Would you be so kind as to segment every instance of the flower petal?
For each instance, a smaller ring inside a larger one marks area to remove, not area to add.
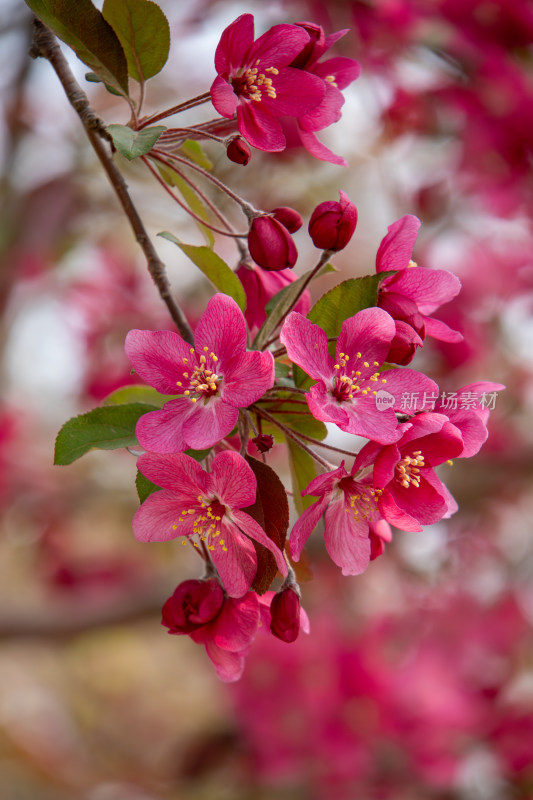
[[[421,224],[419,219],[412,215],[406,215],[388,227],[388,233],[383,239],[378,249],[376,259],[376,266],[377,272],[392,270],[401,270],[407,268],[412,255],[413,248],[417,237],[418,230]]]
[[[179,495],[179,501],[186,504],[190,501],[196,501],[198,495],[208,492],[209,483],[207,474],[196,460],[183,453],[161,454],[151,452],[141,455],[137,462],[137,468],[142,474],[156,485],[169,490]]]
[[[258,58],[260,62],[260,71],[272,66],[282,67],[291,63],[309,41],[309,34],[301,27],[289,24],[280,24],[272,27],[255,41],[250,51],[248,59],[249,64],[256,64]]]
[[[316,419],[326,422],[332,422],[336,424],[344,430],[344,426],[349,424],[348,402],[341,404],[337,400],[327,389],[323,382],[319,382],[311,388],[309,392],[306,396],[308,406],[312,414]]]
[[[338,359],[340,352],[350,354],[350,366],[354,369],[358,368],[364,371],[360,361],[366,361],[370,362],[369,377],[377,370],[372,362],[376,361],[381,365],[387,356],[391,342],[395,335],[396,329],[394,321],[390,315],[382,309],[376,307],[360,310],[353,316],[343,321],[336,349]],[[357,358],[357,352],[361,352],[361,360]]]
[[[195,407],[186,397],[167,402],[163,409],[147,413],[139,418],[136,427],[136,434],[140,445],[146,450],[158,453],[176,453],[188,448],[183,436],[183,424]]]
[[[245,319],[238,305],[231,297],[220,293],[213,296],[209,301],[203,314],[196,327],[195,334],[195,349],[200,355],[206,347],[208,352],[212,352],[218,357],[221,367],[230,359],[246,351],[247,336]]]
[[[238,99],[233,89],[232,85],[227,82],[223,77],[217,75],[210,89],[211,99],[214,107],[221,116],[231,119],[234,115],[238,105]]]
[[[355,520],[349,507],[345,505],[344,498],[335,502],[331,503],[325,514],[325,546],[334,563],[341,567],[343,575],[356,575],[362,573],[367,567],[370,560],[370,543],[368,522],[364,520]]]
[[[224,368],[224,379],[221,390],[221,395],[225,402],[239,408],[246,407],[261,398],[265,391],[273,386],[275,378],[275,369],[274,360],[270,352],[252,351],[233,358]]]
[[[223,504],[228,506],[232,509],[250,506],[256,501],[257,480],[253,471],[244,458],[236,452],[226,451],[216,455],[212,463],[210,480],[212,488]]]
[[[182,509],[179,496],[175,495],[167,490],[161,490],[150,495],[139,508],[133,518],[132,525],[135,537],[138,541],[147,542],[153,541],[162,542],[174,539],[183,532],[178,529],[178,521]]]
[[[126,335],[125,351],[134,369],[143,380],[163,394],[178,394],[176,383],[183,380],[183,372],[186,368],[181,359],[190,355],[190,345],[183,340],[177,333],[170,331],[154,331],[132,330]]]
[[[286,146],[286,140],[281,126],[277,119],[260,103],[252,101],[241,101],[237,109],[237,119],[239,131],[253,147],[263,151],[272,152],[278,152],[284,150]]]
[[[241,651],[249,647],[257,631],[259,620],[259,604],[257,594],[248,591],[244,596],[237,598],[228,598],[225,602],[221,612],[213,624],[213,641],[220,648],[234,652]]]
[[[458,277],[449,271],[422,267],[413,267],[400,272],[386,281],[386,288],[407,297],[416,303],[422,314],[430,314],[439,306],[448,302],[456,296],[461,290],[461,283]]]
[[[313,379],[328,382],[332,380],[333,366],[333,360],[329,354],[326,334],[323,329],[308,320],[298,312],[291,312],[286,319],[280,332],[280,341],[286,347],[289,358],[304,370]]]
[[[287,67],[279,71],[278,75],[272,79],[276,94],[275,99],[263,94],[261,102],[267,108],[269,112],[276,116],[283,116],[302,117],[323,103],[325,97],[326,89],[324,82],[316,76],[301,70]]]
[[[426,334],[440,341],[452,343],[457,343],[464,340],[464,336],[459,331],[455,331],[442,321],[431,317],[424,317]]]
[[[239,528],[249,537],[265,547],[273,553],[278,569],[283,576],[287,576],[287,566],[283,554],[277,546],[267,535],[263,529],[253,518],[243,511],[232,509],[232,516]]]
[[[243,64],[249,49],[252,46],[254,38],[254,18],[252,14],[247,13],[240,16],[224,29],[215,52],[215,69],[220,74],[229,74],[238,70]]]
[[[211,639],[205,643],[206,653],[215,667],[216,673],[219,679],[225,682],[236,682],[241,678],[245,664],[245,656],[238,652],[231,652],[218,647]]]
[[[318,140],[315,134],[309,131],[306,131],[298,127],[298,135],[304,147],[311,155],[320,160],[346,167],[348,166],[347,161],[342,157],[332,152],[328,147]]]
[[[253,543],[245,536],[239,530],[228,518],[224,517],[220,525],[221,537],[216,539],[217,543],[210,552],[213,562],[216,567],[225,590],[230,597],[241,597],[247,592],[255,577],[257,566],[257,557]]]
[[[183,423],[182,433],[186,446],[196,449],[202,449],[212,446],[229,434],[236,424],[238,419],[238,410],[224,401],[219,397],[211,397],[205,401],[201,399],[195,404],[191,403],[192,410]]]
[[[290,536],[290,553],[294,561],[298,561],[302,551],[309,537],[315,528],[326,509],[330,500],[330,496],[326,495],[318,501],[309,506],[299,517],[292,530]]]

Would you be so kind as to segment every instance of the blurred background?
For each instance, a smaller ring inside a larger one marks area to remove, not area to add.
[[[207,90],[214,78],[213,55],[223,28],[244,11],[255,13],[257,34],[280,22],[313,21],[329,32],[350,28],[334,52],[360,60],[363,75],[345,91],[343,118],[320,138],[350,163],[348,169],[315,160],[296,145],[279,155],[255,152],[247,168],[229,163],[222,148],[206,145],[216,173],[258,207],[294,206],[307,218],[316,204],[346,191],[359,208],[359,226],[348,248],[334,259],[341,274],[324,276],[314,290],[321,292],[346,277],[374,273],[376,248],[392,221],[414,213],[423,223],[413,256],[420,265],[453,270],[462,280],[463,292],[436,315],[465,334],[464,344],[442,345],[430,340],[412,363],[450,392],[479,379],[505,383],[491,414],[489,439],[479,455],[440,472],[461,506],[455,517],[412,535],[402,531],[362,576],[344,579],[324,554],[318,533],[309,542],[311,580],[303,584],[303,601],[311,620],[311,634],[288,646],[264,634],[256,638],[240,683],[219,683],[202,648],[160,626],[160,607],[179,581],[198,576],[194,562],[172,543],[148,545],[134,541],[130,521],[136,509],[135,458],[126,451],[92,452],[70,467],[52,467],[54,438],[65,419],[96,406],[112,390],[132,380],[122,344],[129,328],[173,328],[108,183],[48,63],[29,59],[32,15],[21,0],[0,0],[0,800],[239,800],[276,798],[358,800],[530,800],[533,796],[533,492],[533,259],[532,252],[533,8],[528,0],[342,0],[295,2],[160,2],[171,23],[172,45],[168,66],[149,84],[146,111],[156,111]],[[161,192],[140,164],[119,161],[149,232],[168,230],[186,242],[202,243],[195,226]],[[175,290],[193,323],[212,291],[174,244],[156,241]],[[73,69],[105,123],[127,123],[126,105],[83,77],[87,70],[64,48]],[[297,234],[299,274],[312,267],[314,256],[304,229]],[[271,464],[285,476],[284,451],[273,450]],[[216,249],[234,265],[237,251],[222,241]],[[208,107],[186,118],[190,124],[213,114]]]

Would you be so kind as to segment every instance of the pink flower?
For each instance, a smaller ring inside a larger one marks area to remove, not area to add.
[[[463,387],[445,399],[440,398],[435,405],[435,412],[446,415],[452,424],[460,430],[464,445],[463,449],[456,457],[470,457],[476,454],[488,437],[487,423],[490,413],[488,402],[493,394],[505,389],[504,385],[491,382],[477,382]]]
[[[341,567],[343,575],[357,575],[365,570],[371,558],[371,534],[385,541],[391,541],[391,532],[388,524],[381,516],[377,507],[378,494],[372,487],[368,477],[358,481],[346,473],[343,461],[337,469],[319,476],[312,481],[303,494],[316,496],[320,499],[306,509],[293,527],[290,537],[290,549],[292,558],[297,562],[308,538],[324,514],[325,516],[324,544],[334,563]]]
[[[265,308],[269,300],[284,288],[296,280],[298,276],[292,270],[266,271],[260,268],[251,267],[243,264],[236,271],[245,291],[247,302],[245,317],[252,335],[261,327],[266,318]],[[311,305],[311,297],[309,291],[305,290],[295,306],[295,310],[305,315],[309,312]]]
[[[345,101],[341,91],[357,78],[361,71],[359,63],[353,59],[342,57],[334,57],[318,64],[318,59],[337,41],[349,31],[343,29],[326,38],[323,29],[314,23],[302,22],[297,24],[306,30],[310,37],[310,42],[290,65],[316,76],[324,82],[325,93],[321,102],[305,114],[298,117],[298,134],[305,148],[316,158],[347,167],[346,160],[335,154],[319,141],[314,132],[325,128],[339,120],[341,116],[341,109]]]
[[[224,588],[230,597],[241,598],[253,583],[257,567],[257,555],[252,541],[258,542],[272,552],[280,572],[286,576],[287,569],[282,553],[253,518],[242,509],[255,503],[257,484],[253,470],[240,455],[231,451],[226,451],[215,456],[209,473],[203,470],[199,463],[184,453],[166,454],[146,453],[138,459],[138,468],[143,475],[163,489],[151,494],[138,509],[133,520],[134,535],[140,541],[167,541],[180,536],[185,543],[189,540],[196,546],[205,545],[220,576]]]
[[[422,340],[426,334],[442,341],[453,342],[460,342],[463,338],[459,332],[451,330],[444,322],[428,316],[441,305],[448,302],[456,296],[461,288],[460,280],[450,272],[419,267],[410,259],[420,224],[418,218],[412,215],[406,215],[388,227],[388,232],[380,244],[376,258],[376,272],[394,270],[398,271],[396,275],[384,279],[380,286],[378,297],[378,306],[388,311],[394,319],[408,324],[416,331],[417,337],[407,337],[401,327],[393,344],[393,351],[389,359],[398,363],[409,363],[418,345],[418,337]]]
[[[461,454],[464,445],[460,430],[442,414],[425,413],[412,417],[410,422],[400,425],[402,436],[398,442],[384,446],[370,442],[362,448],[353,465],[352,475],[358,470],[373,465],[373,484],[378,496],[378,510],[388,522],[401,530],[422,531],[422,525],[432,524],[453,514],[457,509],[457,505],[448,490],[435,474],[434,467]]]
[[[273,217],[267,215],[263,215],[254,218],[251,223],[248,238],[248,245],[251,257],[258,265],[269,271],[278,271],[292,267],[296,263],[298,255],[296,247],[287,228],[279,221]]]
[[[254,42],[254,17],[250,14],[243,14],[224,30],[215,53],[215,67],[218,74],[211,87],[211,96],[214,107],[223,117],[232,118],[236,112],[239,131],[253,147],[266,151],[282,151],[286,144],[278,116],[299,117],[310,111],[322,101],[325,92],[324,81],[317,77],[288,66],[309,42],[309,34],[300,27],[292,25],[276,25]]]
[[[139,419],[136,430],[139,443],[146,450],[162,453],[178,452],[190,447],[200,449],[211,446],[229,434],[237,422],[239,408],[247,406],[259,399],[274,383],[274,360],[269,352],[246,352],[247,331],[244,316],[233,299],[223,294],[216,294],[209,302],[196,328],[194,349],[175,332],[130,330],[126,339],[126,352],[135,371],[149,384],[165,395],[178,393],[184,396],[164,404],[163,409],[146,414]]]
[[[346,247],[354,233],[357,223],[358,215],[356,207],[344,192],[340,191],[340,201],[327,201],[318,205],[312,213],[309,223],[309,233],[315,247],[325,250],[339,251]]]
[[[176,635],[188,635],[197,643],[204,644],[207,654],[214,665],[219,678],[227,683],[239,680],[244,668],[245,657],[256,634],[260,617],[258,598],[253,592],[247,592],[243,597],[237,598],[226,597],[216,578],[207,580],[187,580],[178,586],[171,597],[165,603],[162,610],[162,624],[169,628],[169,633]]]
[[[395,333],[394,320],[384,311],[378,308],[367,308],[343,322],[337,342],[335,360],[329,355],[327,338],[324,331],[296,312],[289,314],[281,330],[280,341],[285,345],[289,357],[317,382],[307,394],[307,401],[312,414],[318,419],[337,424],[341,430],[362,436],[384,444],[392,443],[401,437],[395,412],[405,410],[402,405],[406,398],[415,395],[422,397],[438,391],[436,384],[425,375],[410,369],[393,369],[381,374],[379,370],[385,360]],[[379,389],[388,396],[390,404],[384,408],[377,404]]]

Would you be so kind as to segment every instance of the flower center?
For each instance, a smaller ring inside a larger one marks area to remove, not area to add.
[[[182,394],[188,397],[192,402],[196,402],[201,398],[207,399],[217,394],[221,382],[224,378],[216,373],[218,358],[213,352],[209,352],[209,347],[203,347],[203,353],[198,354],[191,348],[190,353],[196,358],[183,358],[183,362],[186,367],[192,368],[192,372],[187,371],[183,372],[183,377],[186,381],[178,381],[176,385],[178,386]],[[183,389],[184,385],[188,388]],[[192,363],[196,360],[196,364]]]
[[[372,519],[375,515],[377,511],[376,506],[379,498],[384,491],[380,489],[371,489],[355,481],[349,477],[344,477],[338,484],[340,489],[344,492],[345,498],[345,513],[351,512],[355,521],[368,520]]]
[[[380,380],[380,372],[372,371],[372,367],[368,361],[362,361],[362,355],[360,352],[356,353],[354,365],[357,369],[349,369],[349,365],[350,355],[341,352],[339,355],[339,361],[334,366],[336,373],[333,379],[332,395],[340,402],[351,400],[358,394],[365,396],[370,393],[375,396],[377,394],[372,385],[376,383]],[[373,367],[379,367],[380,363],[374,360]],[[388,381],[384,378],[381,378],[383,385]]]
[[[420,451],[414,451],[412,456],[406,456],[400,460],[396,466],[396,479],[404,488],[408,488],[411,484],[418,489],[420,483],[420,468],[425,466],[424,457]]]
[[[177,524],[172,525],[172,530],[177,530],[179,524],[185,522],[190,515],[196,515],[193,520],[193,534],[186,534],[195,547],[200,547],[199,541],[206,543],[207,549],[213,551],[217,543],[225,553],[228,549],[224,539],[218,538],[221,534],[220,524],[228,509],[216,497],[206,498],[199,494],[197,499],[199,504],[192,508],[182,510]],[[187,544],[187,539],[182,539],[182,544]]]
[[[275,76],[279,74],[279,70],[274,67],[269,67],[260,73],[258,67],[260,60],[258,59],[255,63],[254,67],[249,68],[240,76],[234,77],[231,81],[234,91],[237,95],[260,103],[264,92],[270,99],[276,99],[276,92],[271,75]]]

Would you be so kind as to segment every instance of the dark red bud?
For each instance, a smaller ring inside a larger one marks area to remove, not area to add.
[[[299,230],[303,224],[303,220],[300,214],[296,210],[289,207],[277,207],[271,212],[276,220],[277,220],[292,234]]]
[[[319,249],[337,251],[343,249],[349,242],[356,228],[358,216],[356,207],[344,192],[340,191],[340,201],[327,201],[317,206],[312,215],[309,224],[309,233],[315,246]]]
[[[240,137],[234,137],[227,146],[227,156],[232,162],[243,165],[247,165],[249,163],[251,156],[251,152],[249,147],[245,140]]]
[[[271,622],[270,629],[274,636],[287,643],[291,643],[298,638],[300,627],[300,599],[297,593],[291,588],[287,587],[272,598],[270,609],[271,617]]]
[[[423,345],[423,340],[415,330],[406,322],[395,320],[396,331],[386,358],[386,362],[397,364],[404,366],[410,363],[414,357],[417,349]]]
[[[172,596],[166,601],[162,609],[162,624],[169,628],[169,634],[187,634],[213,621],[221,611],[224,601],[224,595],[221,587],[216,579],[203,580],[189,580],[179,584]]]
[[[248,236],[248,245],[251,256],[257,264],[267,270],[276,271],[285,269],[295,265],[297,258],[297,250],[286,227],[271,216],[261,216],[253,219]]]
[[[260,434],[252,439],[252,440],[255,445],[260,453],[266,453],[272,448],[274,443],[274,439],[272,435],[266,434]]]

